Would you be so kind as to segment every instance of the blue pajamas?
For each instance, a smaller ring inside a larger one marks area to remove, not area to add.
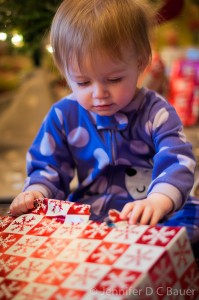
[[[60,199],[66,199],[71,201],[91,204],[91,219],[103,221],[110,208],[121,210],[126,203],[143,199],[152,193],[163,193],[172,199],[174,206],[174,212],[164,224],[171,223],[178,226],[183,225],[189,229],[189,235],[191,240],[199,238],[198,228],[199,222],[198,199],[193,200],[189,195],[194,179],[195,161],[192,151],[192,145],[187,141],[183,132],[182,125],[174,109],[162,96],[148,89],[142,88],[130,104],[121,111],[111,116],[100,116],[94,113],[87,111],[69,96],[54,104],[45,119],[36,137],[27,154],[27,168],[28,176],[23,190],[38,190],[43,193],[45,197]],[[75,191],[70,191],[70,183],[74,175],[75,170],[77,171],[78,185]]]
[[[195,243],[199,241],[199,199],[195,197],[189,197],[188,200],[182,209],[176,212],[167,220],[161,222],[160,225],[173,226],[184,226],[186,227],[189,238],[192,243]]]

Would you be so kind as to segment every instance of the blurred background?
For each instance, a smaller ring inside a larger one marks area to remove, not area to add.
[[[25,177],[25,156],[28,148],[41,124],[42,120],[52,104],[70,92],[65,81],[59,74],[52,61],[52,49],[49,43],[49,29],[54,14],[61,1],[55,0],[27,0],[26,2],[15,0],[0,0],[0,204],[9,203],[22,189]],[[139,84],[155,89],[166,97],[176,109],[185,127],[185,131],[189,140],[193,145],[194,152],[199,165],[199,31],[199,0],[147,0],[155,4],[161,4],[157,18],[158,24],[153,42],[153,57],[152,62],[141,78]],[[199,174],[197,169],[196,174],[196,181],[192,193],[198,194]]]

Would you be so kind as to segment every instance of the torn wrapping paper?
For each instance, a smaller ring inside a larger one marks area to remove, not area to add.
[[[0,299],[25,300],[36,299],[65,300],[101,300],[148,299],[197,299],[199,292],[199,276],[185,228],[181,227],[154,227],[138,225],[130,225],[126,222],[120,220],[118,211],[110,211],[110,217],[114,222],[113,226],[109,226],[105,223],[97,223],[89,220],[89,206],[71,202],[48,199],[39,199],[37,203],[37,207],[29,213],[16,218],[10,217],[0,217]]]

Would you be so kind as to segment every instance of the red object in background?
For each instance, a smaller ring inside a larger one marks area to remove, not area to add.
[[[158,13],[157,20],[159,24],[164,23],[162,22],[168,21],[178,16],[182,10],[184,5],[184,0],[165,0],[163,5],[161,8]]]
[[[199,61],[197,60],[181,59],[183,60],[176,60],[173,64],[170,77],[170,94],[169,99],[170,103],[174,106],[178,114],[181,119],[184,126],[190,126],[194,125],[198,122],[199,114]]]

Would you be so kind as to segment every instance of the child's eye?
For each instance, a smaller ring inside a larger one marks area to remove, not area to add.
[[[84,81],[86,82],[77,82],[77,85],[80,86],[86,86],[91,82],[87,81]]]
[[[108,81],[112,83],[116,83],[122,81],[122,78],[120,77],[118,78],[108,79]]]

